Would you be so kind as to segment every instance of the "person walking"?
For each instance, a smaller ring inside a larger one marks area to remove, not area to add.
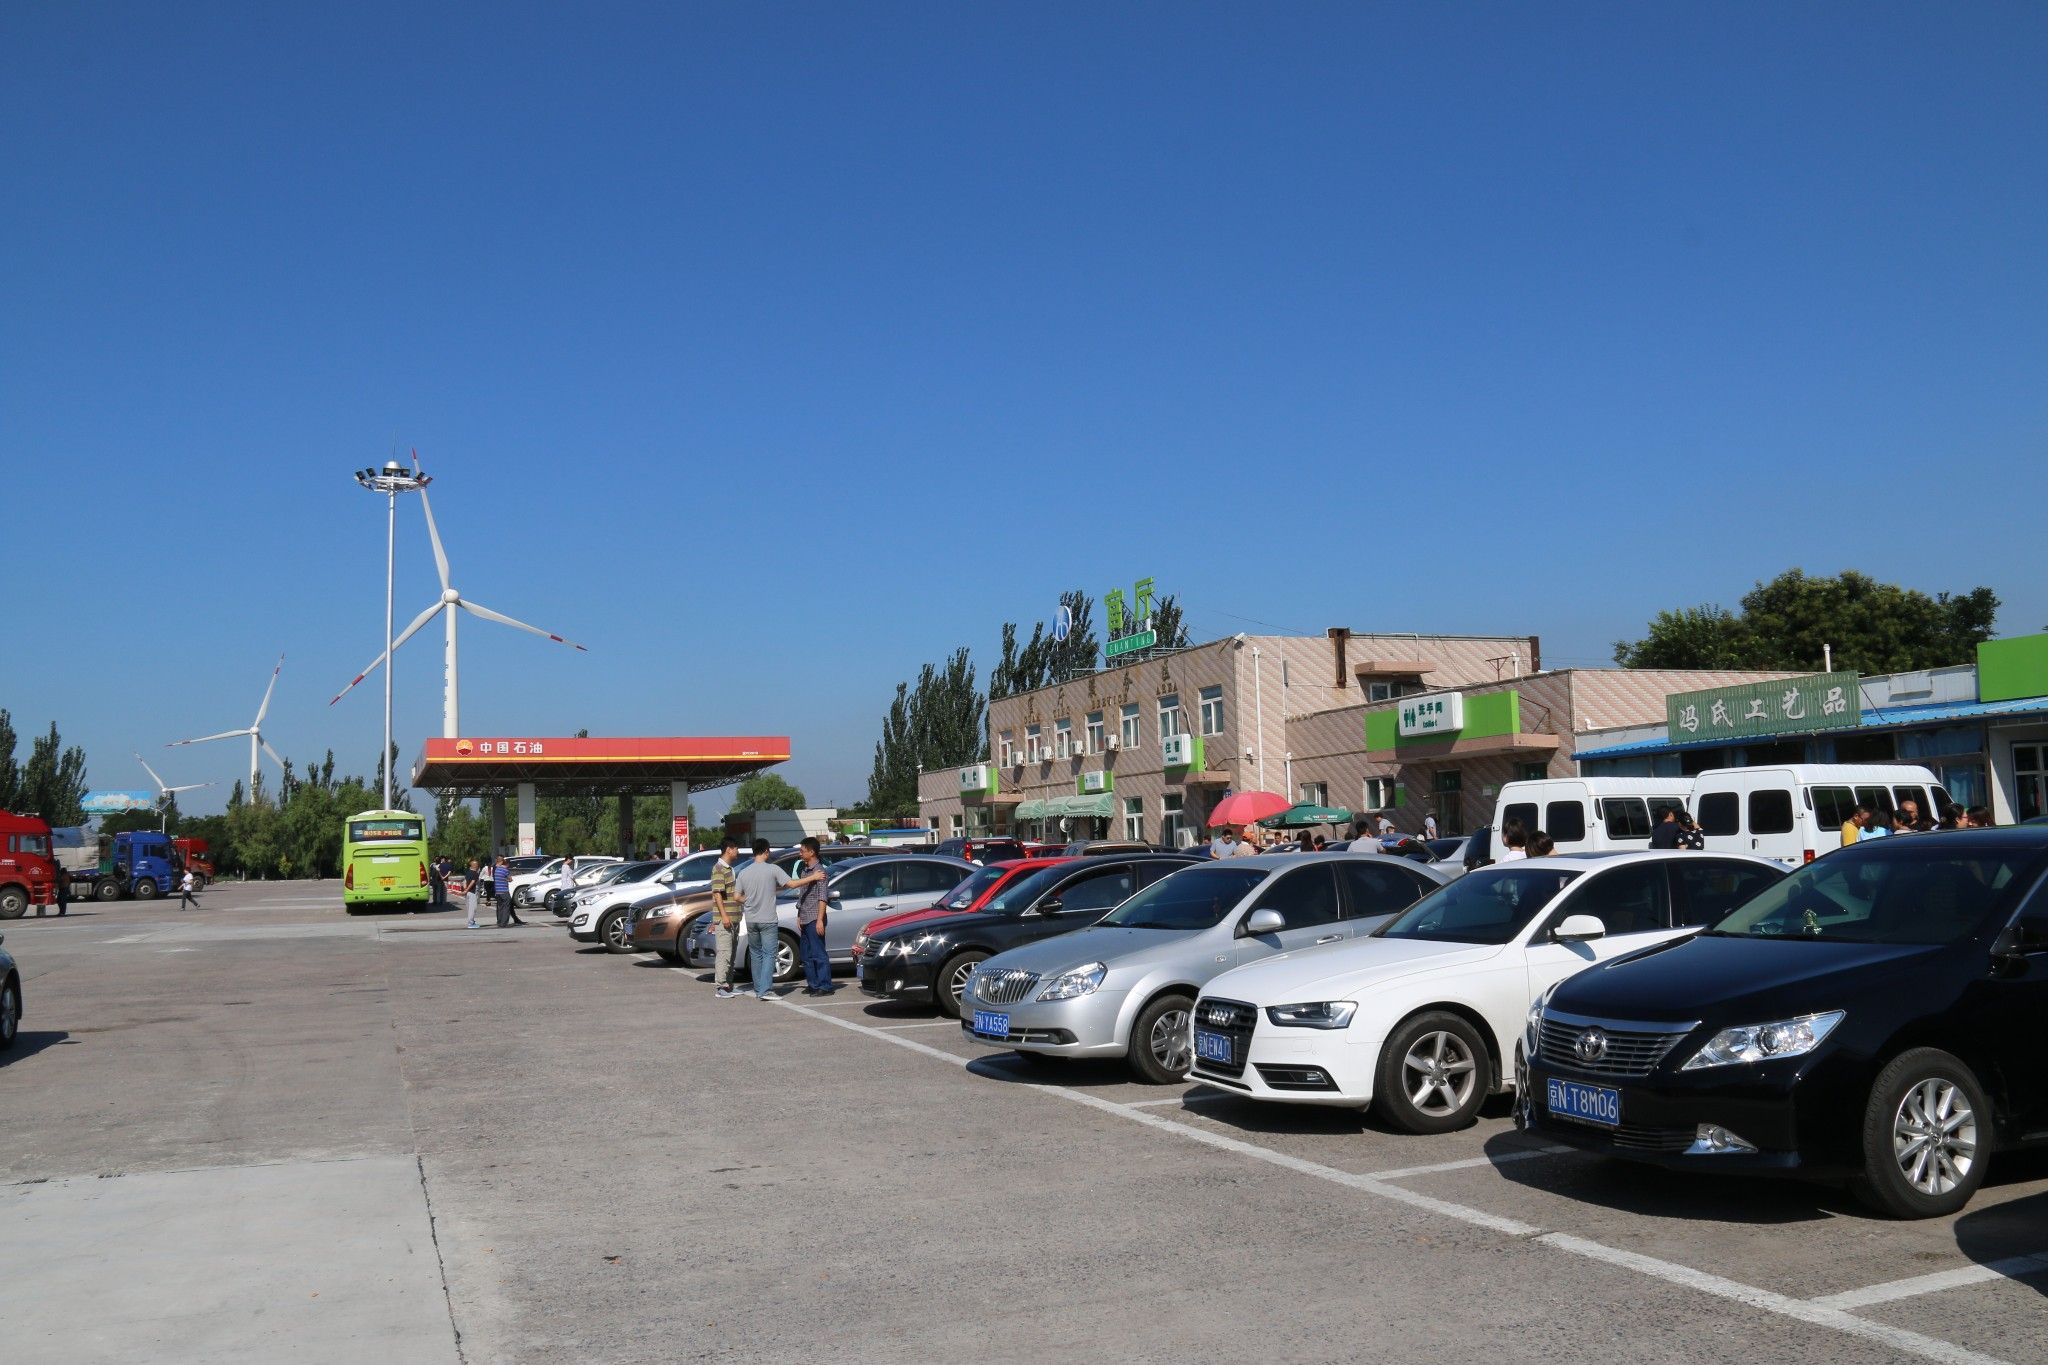
[[[524,926],[525,922],[516,915],[510,893],[510,869],[502,856],[495,859],[492,875],[497,927]]]
[[[788,883],[799,888],[798,915],[800,952],[807,983],[804,993],[815,996],[835,993],[825,935],[829,898],[828,875],[820,857],[820,843],[814,836],[799,841],[802,875]]]
[[[58,917],[64,917],[68,912],[68,906],[71,884],[71,876],[68,870],[60,866],[56,871],[54,891]],[[38,914],[43,913],[39,907]]]
[[[1433,840],[1437,838],[1439,826],[1433,813],[1426,813],[1423,822],[1423,836],[1425,840]]]
[[[735,865],[739,856],[739,845],[736,839],[728,835],[721,842],[719,857],[711,869],[710,885],[713,907],[713,927],[715,951],[714,968],[715,995],[721,999],[735,998],[738,993],[733,988],[733,979],[741,947],[742,904],[736,880]]]
[[[472,930],[479,927],[477,916],[480,899],[480,878],[477,860],[471,859],[469,865],[468,876],[465,887],[465,903],[467,914],[467,927]]]
[[[557,881],[557,892],[558,902],[555,912],[566,915],[573,912],[573,901],[576,893],[575,872],[572,859],[565,857],[559,870]]]
[[[749,939],[749,959],[755,997],[763,1001],[773,998],[772,988],[779,941],[776,896],[791,881],[768,859],[773,848],[767,840],[757,838],[752,845],[753,861],[735,874]]]
[[[193,895],[195,884],[194,875],[188,866],[184,871],[179,883],[179,887],[181,899],[179,908],[180,912],[189,907],[197,907]]]

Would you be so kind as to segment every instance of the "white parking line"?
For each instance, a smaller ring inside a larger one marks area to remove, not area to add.
[[[2036,1253],[1883,1283],[1808,1300],[1816,1306],[1849,1310],[2004,1278],[2021,1278],[2048,1272],[2048,1253]]]
[[[874,1026],[880,1031],[890,1032],[913,1029],[940,1027],[957,1027],[953,1020],[926,1021]]]
[[[1798,1299],[1677,1264],[1563,1233],[1549,1232],[1533,1225],[1415,1192],[1377,1176],[1351,1173],[1150,1113],[1146,1110],[1054,1084],[1018,1082],[1021,1087],[1079,1104],[1196,1143],[1236,1154],[1502,1234],[1788,1318],[1874,1342],[1892,1350],[1949,1365],[2003,1365],[1998,1358],[1902,1328],[1859,1318],[1838,1307]],[[874,1027],[785,1001],[778,1001],[791,1010],[964,1069],[976,1058],[958,1056]]]
[[[1499,1154],[1434,1164],[1370,1172],[1373,1179],[1386,1180],[1501,1165],[1505,1163],[1568,1153],[1574,1150],[1563,1146],[1546,1145],[1541,1147],[1513,1150]]]

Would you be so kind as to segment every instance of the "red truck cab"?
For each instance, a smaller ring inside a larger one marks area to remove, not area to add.
[[[179,854],[184,868],[192,872],[199,886],[203,888],[214,877],[214,865],[211,860],[209,842],[204,838],[179,837],[172,839],[172,844]]]
[[[0,919],[19,919],[31,905],[47,905],[54,902],[56,867],[53,857],[50,825],[40,818],[0,811]]]

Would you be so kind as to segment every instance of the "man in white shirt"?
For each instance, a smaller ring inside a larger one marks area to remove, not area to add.
[[[1210,858],[1218,860],[1230,858],[1238,855],[1238,843],[1233,829],[1226,826],[1213,838],[1210,849]]]

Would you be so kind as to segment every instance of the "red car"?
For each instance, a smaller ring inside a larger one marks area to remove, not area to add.
[[[1003,889],[1020,878],[1069,859],[1059,856],[1031,856],[1026,859],[993,863],[976,870],[941,901],[927,906],[880,916],[872,920],[856,935],[851,951],[855,964],[860,962],[871,934],[879,934],[923,918],[978,911]]]

